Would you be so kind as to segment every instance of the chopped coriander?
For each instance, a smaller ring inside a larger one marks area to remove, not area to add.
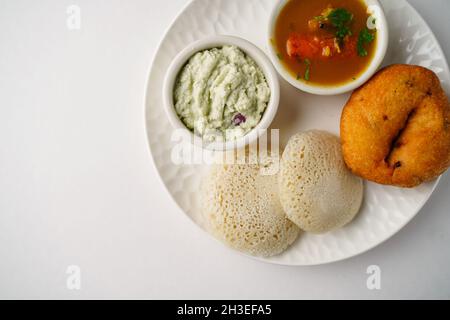
[[[350,29],[348,27],[344,26],[343,27],[338,29],[336,33],[336,38],[337,36],[338,40],[343,40],[347,35],[350,36],[352,35],[352,33]]]
[[[353,19],[353,14],[351,13],[347,10],[343,8],[338,8],[331,11],[327,18],[336,29],[337,27],[336,36],[340,42],[341,41],[346,37],[346,36],[351,35],[351,31],[348,25]]]
[[[353,16],[354,15],[347,10],[343,8],[338,8],[333,10],[332,10],[327,17],[335,27],[339,27],[344,25],[353,20]]]
[[[310,79],[310,71],[311,61],[309,59],[305,59],[304,61],[306,65],[306,70],[304,75],[304,79],[307,81],[311,80]]]
[[[310,68],[308,67],[305,72],[304,79],[307,81],[311,80],[310,79]]]
[[[279,60],[283,60],[283,58],[281,54],[279,53],[277,53],[277,56]]]
[[[319,21],[323,21],[327,19],[323,16],[321,15],[317,16],[316,17],[315,15],[314,20]]]
[[[301,78],[301,74],[299,73],[298,72],[296,79],[299,80]]]
[[[375,39],[375,38],[374,34],[370,33],[368,29],[364,27],[359,34],[357,45],[357,49],[359,57],[364,57],[368,55],[368,53],[364,46],[364,45],[369,44]]]

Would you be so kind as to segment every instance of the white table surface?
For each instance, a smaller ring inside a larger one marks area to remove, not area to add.
[[[450,298],[450,176],[445,175],[433,196],[416,218],[390,240],[367,253],[342,262],[316,267],[286,267],[266,264],[241,256],[212,240],[181,213],[164,189],[150,161],[145,132],[143,99],[149,64],[164,30],[188,0],[79,0],[69,1],[47,0],[0,0],[0,298],[176,298],[185,299],[210,298],[295,299],[310,298]],[[431,25],[449,58],[450,0],[412,0],[411,2]],[[81,31],[69,31],[66,26],[66,7],[76,3],[81,9]],[[378,265],[381,269],[381,290],[368,290],[366,286],[368,265]],[[69,290],[66,285],[68,265],[78,265],[81,270],[81,290]]]

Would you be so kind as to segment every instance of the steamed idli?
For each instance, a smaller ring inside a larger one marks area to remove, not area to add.
[[[208,231],[230,247],[245,253],[257,256],[273,256],[282,252],[295,241],[300,231],[286,216],[281,205],[278,193],[277,174],[265,174],[266,165],[258,164],[234,164],[230,165],[218,165],[213,167],[203,184],[203,213]]]
[[[289,141],[281,159],[279,178],[279,190],[281,203],[289,219],[303,230],[314,233],[324,233],[346,225],[355,217],[361,205],[363,196],[363,183],[361,179],[355,176],[346,168],[341,151],[339,139],[330,133],[319,131],[308,131],[310,132],[296,134]]]

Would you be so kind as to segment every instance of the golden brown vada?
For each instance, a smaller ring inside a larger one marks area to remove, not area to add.
[[[366,179],[377,183],[405,187],[413,187],[437,177],[445,171],[450,165],[450,104],[437,76],[434,72],[423,67],[407,65],[393,65],[379,71],[373,78],[353,93],[344,108],[341,119],[341,137],[344,159],[347,165],[352,172]]]

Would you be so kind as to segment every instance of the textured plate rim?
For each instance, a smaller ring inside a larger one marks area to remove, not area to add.
[[[212,236],[198,225],[183,209],[177,202],[164,181],[158,168],[152,150],[149,138],[148,115],[148,107],[150,96],[150,92],[149,88],[151,76],[153,71],[156,59],[164,41],[174,25],[178,20],[190,6],[200,0],[190,0],[179,11],[165,30],[158,44],[150,61],[150,65],[147,69],[147,77],[145,86],[144,103],[144,119],[145,135],[147,143],[147,149],[149,153],[153,169],[156,171],[159,183],[163,186],[164,190],[168,193],[171,200],[186,219],[190,221],[189,225],[194,225],[196,229],[200,230],[203,235],[218,242],[227,249],[242,256],[248,257],[254,260],[269,264],[294,267],[300,267],[317,266],[339,262],[356,257],[365,253],[384,243],[402,230],[421,211],[436,189],[440,181],[442,176],[439,176],[433,183],[431,190],[428,195],[417,207],[414,213],[397,228],[396,230],[374,244],[356,253],[342,257],[333,259],[323,260],[319,262],[305,263],[281,262],[269,260],[262,257],[252,256],[233,249],[223,244]],[[436,44],[436,48],[442,58],[446,71],[450,73],[449,65],[441,46],[432,29],[415,7],[410,4],[408,0],[403,0],[406,6],[415,13],[418,18],[420,23],[424,25],[429,31],[432,39]]]

